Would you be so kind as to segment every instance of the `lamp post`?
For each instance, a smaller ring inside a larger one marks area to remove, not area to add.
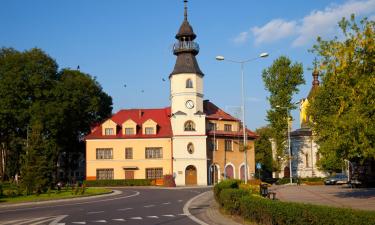
[[[216,60],[221,61],[225,60],[234,63],[240,64],[241,68],[241,89],[242,109],[242,121],[243,137],[243,141],[245,168],[244,167],[245,178],[245,182],[247,185],[248,179],[248,172],[247,167],[248,169],[247,156],[246,144],[247,140],[246,134],[245,117],[245,108],[244,89],[244,64],[255,60],[260,58],[264,58],[269,56],[269,54],[267,53],[261,53],[259,56],[251,59],[236,61],[238,60],[225,59],[224,56],[216,56]]]
[[[290,143],[291,143],[290,139],[290,135],[289,120],[289,109],[288,107],[284,107],[277,105],[276,108],[281,108],[286,109],[287,113],[287,126],[288,144],[289,165],[290,179],[290,184],[294,183],[292,181],[292,169],[291,152],[291,148]]]

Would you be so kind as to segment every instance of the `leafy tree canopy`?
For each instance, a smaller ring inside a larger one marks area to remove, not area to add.
[[[92,124],[101,121],[109,116],[112,110],[112,99],[102,89],[99,83],[89,75],[76,70],[63,69],[59,72],[57,62],[41,50],[36,48],[22,52],[9,48],[1,48],[0,53],[0,142],[2,164],[1,171],[7,171],[0,176],[4,179],[13,177],[21,171],[25,181],[35,181],[39,179],[31,179],[35,176],[27,173],[32,172],[35,160],[41,160],[42,168],[49,167],[45,170],[48,174],[48,182],[40,180],[43,185],[51,181],[58,157],[62,152],[82,152],[82,137],[88,133]],[[40,189],[40,185],[28,185]]]
[[[270,67],[264,70],[262,75],[266,90],[270,93],[268,98],[270,105],[270,110],[267,111],[267,119],[270,123],[270,127],[272,132],[272,138],[276,145],[278,156],[283,156],[285,152],[286,141],[287,139],[288,121],[287,119],[290,115],[289,111],[297,107],[292,103],[292,98],[294,94],[299,92],[298,86],[305,83],[303,76],[303,67],[301,63],[293,63],[287,56],[282,56],[277,58]]]
[[[322,157],[320,165],[323,169],[330,170],[335,169],[334,161],[351,160],[358,160],[362,161],[371,158],[375,159],[375,148],[374,144],[375,136],[375,46],[375,22],[364,19],[358,24],[353,14],[350,20],[343,18],[339,23],[344,38],[336,38],[326,41],[318,37],[317,44],[313,47],[312,52],[317,54],[319,61],[322,80],[322,84],[315,97],[312,101],[308,110],[313,119],[312,127],[317,139]]]

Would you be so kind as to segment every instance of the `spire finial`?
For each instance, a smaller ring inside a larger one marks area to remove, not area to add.
[[[187,4],[188,0],[184,0],[184,20],[187,21]]]

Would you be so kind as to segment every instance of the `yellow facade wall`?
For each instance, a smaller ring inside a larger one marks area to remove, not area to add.
[[[244,152],[240,150],[240,145],[243,141],[242,137],[233,138],[227,137],[228,138],[220,137],[215,137],[216,140],[217,150],[213,151],[209,148],[207,149],[208,153],[213,159],[212,164],[218,165],[219,173],[219,180],[223,179],[225,165],[232,165],[234,168],[234,178],[240,179],[240,167],[245,163],[244,156]],[[252,176],[255,172],[255,155],[254,140],[248,140],[247,142],[250,148],[247,152],[248,174],[249,179],[254,178]],[[224,131],[224,124],[232,124],[232,131],[239,131],[240,123],[239,121],[212,120],[211,120],[209,120],[208,123],[216,123],[217,131]],[[225,151],[225,140],[233,140],[232,151]],[[213,136],[210,136],[210,142],[213,138]]]
[[[146,168],[163,168],[163,174],[173,174],[172,167],[171,138],[150,138],[148,139],[109,139],[103,140],[99,139],[89,140],[86,141],[86,179],[96,179],[96,169],[114,169],[114,179],[125,179],[125,172],[123,167],[138,167],[138,170],[134,170],[134,179],[146,179]],[[163,152],[163,158],[159,159],[145,159],[145,147],[161,147]],[[96,148],[113,148],[113,159],[104,159],[96,160]],[[133,159],[125,159],[125,148],[133,148]]]

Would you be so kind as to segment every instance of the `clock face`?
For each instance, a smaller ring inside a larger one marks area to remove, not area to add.
[[[185,104],[188,109],[190,109],[194,108],[194,102],[192,100],[188,100],[188,102],[187,100]]]

